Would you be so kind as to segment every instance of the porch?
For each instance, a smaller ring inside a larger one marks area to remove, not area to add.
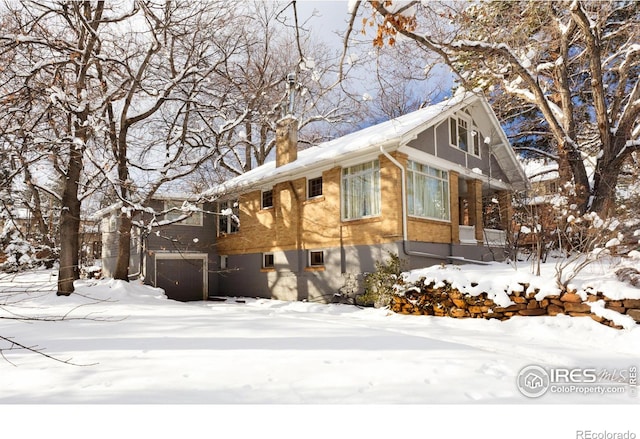
[[[461,245],[486,245],[490,247],[505,247],[507,242],[506,233],[504,230],[486,228],[482,230],[484,239],[480,243],[476,237],[476,226],[459,225],[459,239]]]

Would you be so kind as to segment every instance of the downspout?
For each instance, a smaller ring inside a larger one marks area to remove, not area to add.
[[[405,168],[380,145],[380,152],[401,171],[401,180],[402,216],[402,232],[403,236],[402,240],[403,244],[403,251],[405,255],[410,256],[428,257],[429,258],[445,260],[449,262],[452,260],[457,260],[484,265],[488,265],[486,262],[470,260],[463,257],[458,257],[450,255],[446,256],[430,253],[413,251],[408,249],[408,223],[407,219],[406,174]],[[451,244],[449,247],[451,253]]]

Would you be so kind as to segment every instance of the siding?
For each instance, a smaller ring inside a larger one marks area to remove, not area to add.
[[[325,248],[325,264],[323,268],[307,268],[307,251],[273,251],[275,265],[273,269],[262,269],[262,253],[252,253],[228,256],[229,272],[219,274],[219,295],[270,298],[280,300],[307,300],[317,302],[331,302],[335,294],[347,289],[353,292],[363,292],[363,273],[374,271],[376,261],[384,260],[389,252],[401,254],[401,242],[376,245],[367,245]]]

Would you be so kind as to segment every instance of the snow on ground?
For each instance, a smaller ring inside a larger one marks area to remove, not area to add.
[[[55,271],[39,270],[27,273],[0,277],[0,335],[26,345],[41,347],[46,354],[77,365],[64,364],[24,350],[8,350],[10,343],[0,340],[5,360],[0,359],[0,404],[428,404],[458,403],[539,404],[638,404],[640,398],[630,396],[630,388],[619,394],[548,393],[538,399],[522,396],[516,385],[516,376],[527,365],[557,368],[626,371],[640,363],[640,327],[616,331],[587,318],[555,317],[520,317],[505,321],[395,315],[384,309],[361,309],[353,306],[229,298],[224,302],[176,302],[166,299],[161,290],[137,284],[110,280],[78,280],[76,293],[69,297],[54,296]],[[521,276],[511,268],[503,266],[461,268],[465,270],[506,270]],[[46,321],[6,320],[11,316],[38,317]],[[505,284],[510,282],[505,271],[501,272]]]

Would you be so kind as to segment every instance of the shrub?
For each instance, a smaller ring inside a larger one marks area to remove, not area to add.
[[[29,269],[43,265],[47,268],[52,268],[57,257],[56,250],[44,245],[34,244],[28,240],[15,228],[12,223],[5,223],[4,228],[0,234],[0,271],[9,272],[17,272],[22,270]]]
[[[391,298],[397,287],[403,283],[402,273],[405,262],[396,253],[389,253],[389,258],[385,261],[377,261],[375,265],[375,272],[365,274],[364,279],[364,294],[357,297],[358,305],[365,306],[373,306],[377,308],[390,306]]]

